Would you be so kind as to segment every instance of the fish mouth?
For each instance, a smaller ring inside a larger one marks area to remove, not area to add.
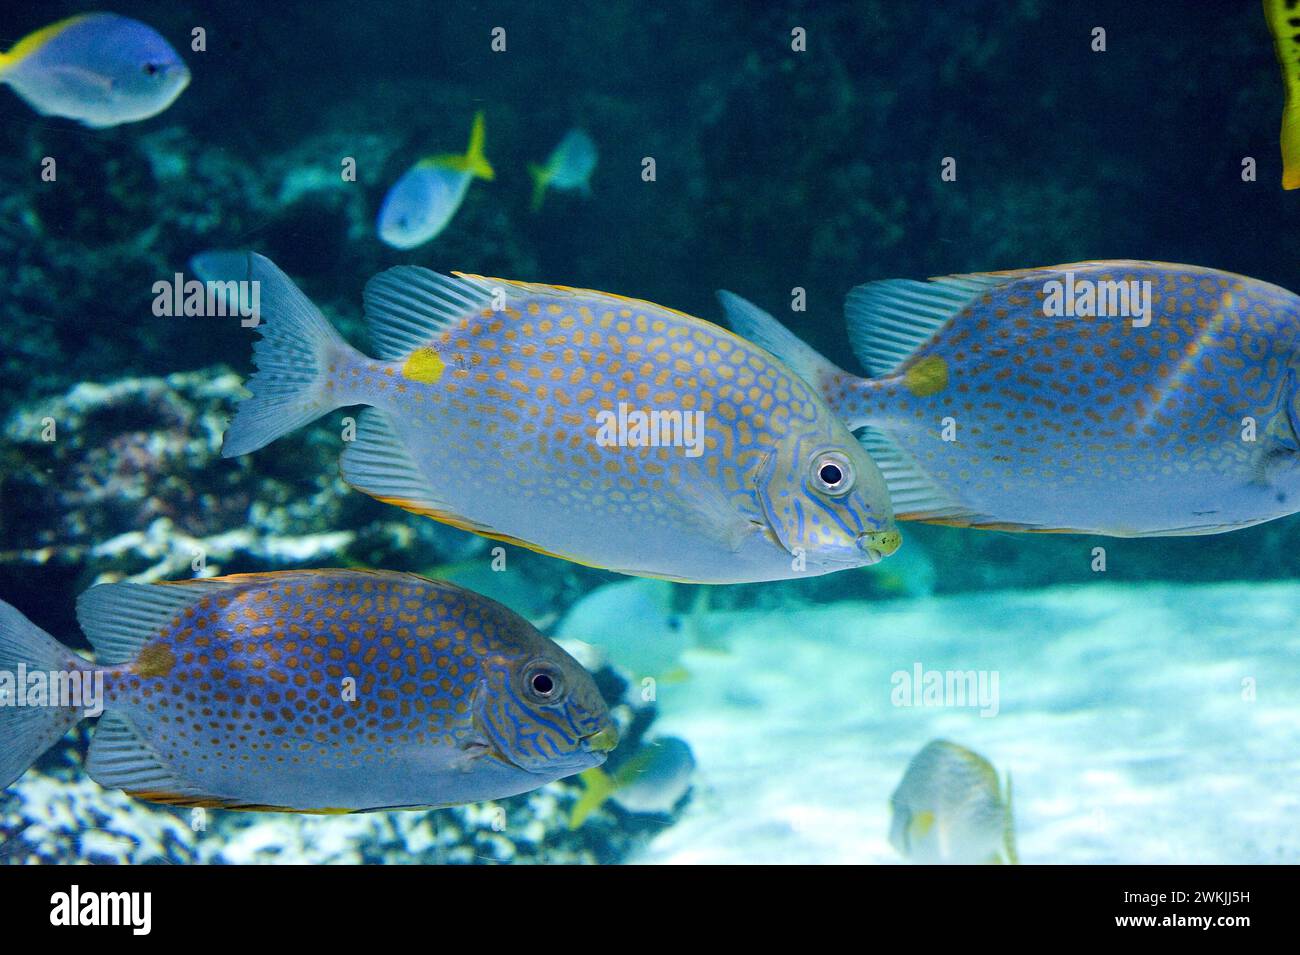
[[[901,545],[902,537],[900,532],[896,529],[887,531],[864,532],[857,537],[856,541],[858,546],[869,558],[868,564],[874,564],[895,553]]]
[[[612,751],[619,743],[619,734],[616,728],[612,726],[607,726],[596,732],[581,738],[581,744],[584,751],[605,755]]]

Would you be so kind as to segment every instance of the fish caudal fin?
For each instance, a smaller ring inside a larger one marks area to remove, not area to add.
[[[528,171],[533,180],[533,190],[530,205],[531,211],[535,212],[539,211],[543,203],[550,176],[548,168],[533,164],[528,164]]]
[[[1300,189],[1300,35],[1295,28],[1295,12],[1289,0],[1264,0],[1263,5],[1266,18],[1274,40],[1275,54],[1281,69],[1286,96],[1284,105],[1280,138],[1283,162],[1282,186],[1286,190]]]
[[[84,661],[26,618],[12,606],[0,600],[0,674],[0,694],[12,697],[0,703],[0,789],[7,788],[29,769],[32,764],[83,717],[81,706],[60,706],[48,695],[38,701],[28,697],[31,691],[26,681],[18,680],[20,664],[28,675],[40,672],[45,674],[79,672],[79,684],[92,669]],[[54,694],[61,688],[49,682],[46,693]]]
[[[475,116],[473,123],[468,147],[464,159],[464,170],[479,178],[489,181],[494,179],[494,170],[486,158],[484,152],[485,131],[484,126],[484,113],[480,110]]]
[[[585,786],[584,790],[575,803],[570,814],[569,827],[572,831],[580,828],[587,818],[607,800],[617,788],[617,782],[601,768],[595,767],[582,772],[579,777]]]
[[[258,369],[246,385],[253,394],[238,405],[234,419],[225,435],[222,453],[227,458],[254,451],[346,403],[328,393],[325,387],[330,363],[348,363],[360,357],[337,333],[321,313],[281,270],[265,257],[250,253],[236,278],[249,281],[258,292],[259,303],[252,318],[262,336],[254,348],[254,362]]]

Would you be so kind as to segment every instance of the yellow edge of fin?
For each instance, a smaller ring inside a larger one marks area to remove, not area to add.
[[[329,815],[339,815],[367,811],[341,808],[320,808],[316,809],[287,807],[253,804],[242,804],[220,798],[207,796],[188,796],[156,791],[124,791],[128,796],[150,802],[180,807],[229,810],[235,811],[295,813]]]
[[[429,582],[430,578],[411,572],[387,571],[349,567],[315,568],[281,571],[246,572],[212,577],[153,581],[152,586],[180,586],[199,585],[216,582],[247,582],[251,583],[274,579],[284,580],[287,575],[302,575],[321,576],[340,572],[378,577],[406,577]],[[435,582],[450,583],[446,581],[431,581]]]
[[[905,512],[894,515],[897,520],[971,529],[1022,533],[1107,535],[1103,532],[1095,530],[1084,530],[1068,528],[1051,528],[1037,527],[1007,522],[993,522],[975,523],[959,517],[938,517],[926,516],[925,512]]]
[[[18,41],[8,52],[0,53],[0,71],[9,68],[37,51],[67,27],[74,23],[87,18],[91,14],[77,14],[37,30]]]
[[[633,576],[664,580],[678,583],[701,584],[708,583],[684,578],[655,574],[644,571],[612,568],[548,550],[540,546],[478,525],[450,512],[439,511],[404,499],[374,494],[364,488],[348,483],[345,478],[344,483],[356,490],[384,503],[396,506],[410,512],[486,538],[510,544],[547,556],[599,570],[608,570]]]
[[[1129,259],[1117,260],[1086,260],[1068,263],[1014,269],[932,276],[927,280],[933,281],[951,278],[978,277],[1004,277],[1008,279],[1016,279],[1048,273],[1097,268],[1107,268],[1117,270],[1136,267],[1143,267],[1177,269],[1181,271],[1213,272],[1219,275],[1255,282],[1251,277],[1210,267],[1153,260]]]
[[[631,306],[654,309],[707,325],[752,348],[759,348],[755,343],[718,324],[683,311],[650,301],[594,289],[543,283],[534,283],[457,271],[452,271],[452,275],[470,281],[497,284],[513,287],[532,294],[543,296],[592,296]]]

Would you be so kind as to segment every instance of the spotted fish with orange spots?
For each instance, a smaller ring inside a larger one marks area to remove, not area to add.
[[[617,742],[617,731],[591,677],[570,656],[505,607],[454,585],[407,574],[345,570],[319,570],[238,575],[161,584],[117,584],[94,586],[77,601],[78,618],[97,655],[93,665],[0,601],[0,673],[60,673],[79,686],[100,680],[103,714],[91,743],[86,770],[100,784],[153,802],[221,808],[329,812],[440,806],[511,796],[599,765]],[[0,705],[0,787],[7,787],[91,709],[81,694],[46,695],[40,705],[18,705],[17,695]]]
[[[1018,531],[1084,532],[1120,536],[1216,534],[1300,511],[1300,391],[1300,297],[1268,283],[1208,268],[1142,261],[1098,261],[1027,270],[869,283],[851,292],[846,311],[854,347],[872,377],[862,379],[832,365],[767,314],[739,299],[730,308],[734,328],[778,353],[818,387],[850,428],[859,429],[885,475],[900,519]]]
[[[304,295],[267,259],[252,254],[238,278],[260,283],[258,369],[225,437],[225,456],[247,453],[341,405],[368,405],[340,461],[345,481],[368,494],[453,525],[585,564],[627,573],[693,582],[745,582],[818,574],[876,562],[899,546],[888,494],[874,462],[809,384],[766,351],[708,322],[650,303],[592,291],[461,275],[449,277],[406,265],[379,274],[366,285],[365,307],[378,360],[348,346]]]

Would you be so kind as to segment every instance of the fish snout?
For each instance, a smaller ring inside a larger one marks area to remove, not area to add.
[[[867,532],[858,536],[857,541],[858,547],[872,558],[871,562],[875,563],[895,553],[901,545],[902,538],[900,531],[895,530]]]
[[[582,738],[582,746],[585,751],[603,754],[607,754],[615,748],[619,741],[619,735],[617,730],[612,724],[606,726],[597,732]]]

